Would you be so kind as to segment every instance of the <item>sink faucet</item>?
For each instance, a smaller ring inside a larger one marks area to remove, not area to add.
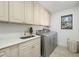
[[[28,31],[24,31],[24,36],[26,36],[26,32]]]

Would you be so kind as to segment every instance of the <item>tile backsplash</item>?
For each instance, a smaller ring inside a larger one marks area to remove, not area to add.
[[[28,31],[30,27],[33,27],[33,33],[36,33],[36,30],[43,29],[43,26],[39,26],[31,25],[17,24],[9,23],[0,23],[0,35],[2,35],[3,33],[3,35],[7,34],[8,36],[8,34],[17,33],[24,33],[24,31]]]

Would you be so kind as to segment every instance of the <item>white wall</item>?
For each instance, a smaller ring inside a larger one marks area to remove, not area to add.
[[[0,21],[0,37],[10,36],[8,35],[12,36],[10,35],[14,36],[19,35],[21,32],[23,36],[25,30],[28,31],[30,26],[34,27],[33,28],[34,33],[36,34],[36,30],[42,29],[44,27],[42,26],[29,25],[18,24],[8,23],[1,23]]]
[[[18,24],[5,23],[1,23],[0,21],[0,34],[4,34],[13,33],[23,32],[24,31],[24,27],[26,26]]]
[[[58,12],[54,14],[52,14],[51,19],[51,25],[50,29],[54,31],[58,32],[58,45],[62,46],[67,47],[67,40],[68,38],[72,40],[74,39],[75,40],[79,40],[79,8],[78,7],[74,7],[74,8],[69,9],[59,12]],[[73,14],[73,29],[72,30],[62,29],[61,28],[61,16],[65,15],[69,15],[67,14]]]

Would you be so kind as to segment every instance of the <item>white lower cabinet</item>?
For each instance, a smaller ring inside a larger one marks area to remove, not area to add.
[[[15,46],[8,47],[0,50],[0,57],[18,57],[19,56],[18,53],[18,45],[13,45]]]
[[[30,40],[22,43],[11,46],[6,48],[0,49],[0,57],[39,57],[40,55],[40,38],[37,38]]]
[[[9,49],[10,53],[10,57],[18,57],[19,55],[19,54],[18,50],[19,52],[18,45],[13,45],[15,46],[12,46],[9,48],[10,50]]]
[[[0,57],[9,57],[10,55],[9,48],[4,48],[6,49],[1,49],[0,52]]]
[[[37,2],[34,2],[34,24],[37,25],[49,26],[49,22],[50,18],[49,20],[50,16],[50,15],[48,11]]]
[[[39,57],[40,55],[40,39],[36,39],[26,42],[20,44],[19,47],[19,56],[22,57]]]

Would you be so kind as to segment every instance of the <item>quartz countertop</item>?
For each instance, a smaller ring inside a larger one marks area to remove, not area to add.
[[[40,36],[32,34],[36,37],[33,37],[25,39],[21,39],[19,38],[23,36],[22,35],[16,34],[9,34],[11,35],[7,35],[1,36],[0,34],[0,49],[4,48],[17,44],[30,40],[37,38],[40,38]]]

